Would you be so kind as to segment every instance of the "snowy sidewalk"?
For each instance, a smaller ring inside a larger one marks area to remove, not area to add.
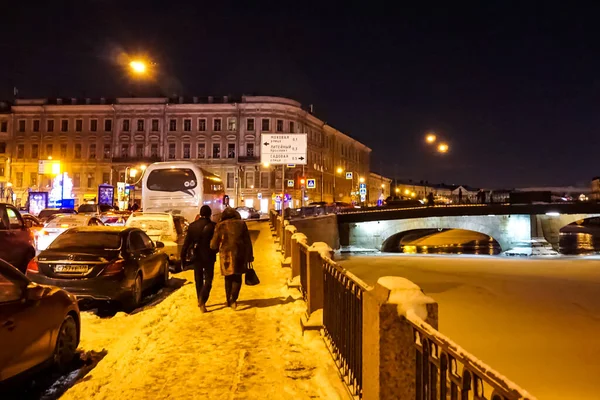
[[[290,272],[279,267],[280,255],[276,253],[268,223],[249,223],[255,251],[255,268],[262,283],[254,287],[242,286],[237,312],[225,307],[224,283],[217,266],[207,314],[200,314],[198,310],[192,270],[171,277],[189,281],[161,302],[132,315],[120,313],[109,319],[102,319],[89,312],[82,313],[82,337],[80,349],[84,351],[107,351],[106,355],[88,375],[66,392],[62,399],[267,399],[344,398],[345,394],[338,377],[333,362],[320,337],[313,333],[302,336],[299,321],[305,306],[298,292],[285,288],[285,280]]]

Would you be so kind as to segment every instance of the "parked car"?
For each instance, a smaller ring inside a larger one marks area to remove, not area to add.
[[[99,218],[105,225],[110,226],[124,226],[127,220],[132,213],[128,211],[120,211],[112,210],[110,211],[104,212],[100,214]]]
[[[0,383],[42,365],[53,364],[61,369],[69,364],[75,356],[80,336],[80,316],[76,297],[56,287],[35,284],[15,268],[3,260],[0,260],[0,344]]]
[[[78,207],[77,212],[80,214],[99,216],[103,213],[110,211],[115,209],[112,205],[100,204],[93,204],[83,204]]]
[[[15,206],[9,204],[0,203],[0,257],[23,272],[25,272],[27,264],[35,255],[34,240],[34,236],[32,232],[27,226],[23,218]]]
[[[80,299],[90,299],[104,301],[116,301],[122,303],[129,311],[138,307],[142,299],[143,292],[151,287],[160,287],[165,285],[169,278],[168,257],[160,251],[164,245],[160,242],[155,243],[140,229],[124,227],[98,227],[88,226],[68,229],[54,240],[50,246],[31,261],[27,268],[27,275],[32,281],[43,284],[55,285],[74,294]]]
[[[177,266],[180,264],[180,253],[185,237],[185,233],[183,229],[178,230],[175,221],[176,218],[180,218],[167,213],[149,212],[137,212],[131,214],[124,226],[138,228],[142,230],[154,241],[161,241],[164,245],[163,252],[168,255],[171,263]]]
[[[251,207],[237,207],[235,210],[239,212],[242,219],[259,219],[260,217],[260,212],[255,209]]]
[[[76,213],[78,212],[73,209],[63,208],[48,208],[41,210],[37,217],[42,223],[46,223],[53,215],[58,214],[78,214]]]
[[[43,227],[43,223],[37,218],[31,214],[27,213],[21,213],[24,222],[27,227],[31,229],[34,228],[41,228]]]
[[[39,251],[45,250],[60,234],[70,228],[82,226],[101,226],[105,225],[102,221],[95,217],[77,214],[55,214],[49,222],[47,222],[43,229],[38,232],[36,243],[36,249]]]

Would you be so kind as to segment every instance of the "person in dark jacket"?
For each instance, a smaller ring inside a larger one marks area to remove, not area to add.
[[[193,266],[199,308],[202,313],[206,312],[206,306],[210,293],[214,276],[214,266],[216,259],[216,252],[212,250],[210,246],[215,230],[215,223],[211,221],[211,210],[209,206],[205,205],[200,208],[200,216],[197,220],[190,224],[188,230],[181,252],[182,265],[187,258],[191,249],[193,253],[190,261]]]
[[[225,288],[227,301],[227,305],[235,310],[237,307],[237,301],[242,283],[242,274],[247,271],[248,263],[254,261],[252,245],[248,229],[246,223],[242,220],[240,215],[235,209],[228,207],[222,213],[220,222],[216,226],[214,235],[210,245],[212,249],[219,252],[221,272],[225,279]]]

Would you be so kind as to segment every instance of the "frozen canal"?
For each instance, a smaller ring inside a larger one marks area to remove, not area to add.
[[[459,344],[540,399],[599,399],[597,380],[600,372],[600,257],[576,258],[526,259],[480,256],[454,256],[381,254],[366,256],[356,255],[340,261],[343,266],[372,285],[379,276],[392,275],[406,277],[418,285],[439,303],[439,326],[441,331]]]

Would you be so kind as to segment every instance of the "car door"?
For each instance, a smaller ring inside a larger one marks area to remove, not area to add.
[[[144,243],[145,249],[143,250],[146,255],[145,259],[151,271],[152,278],[155,278],[160,275],[161,271],[161,267],[163,263],[164,257],[161,253],[157,251],[156,247],[152,240],[143,232],[139,232]]]
[[[52,353],[50,321],[46,316],[48,312],[42,301],[29,301],[25,299],[26,286],[28,282],[23,276],[23,280],[15,279],[0,268],[0,344],[0,381],[29,369],[47,360]]]
[[[139,230],[130,232],[128,240],[128,246],[130,257],[133,259],[137,266],[142,272],[144,280],[144,286],[145,288],[153,277],[153,268],[150,261],[148,258],[149,254],[147,250],[146,245],[142,237],[143,232]]]
[[[6,214],[6,208],[4,204],[0,204],[0,258],[1,258],[14,265],[15,261],[16,255],[13,248],[14,240],[9,228],[9,223],[8,218]]]

